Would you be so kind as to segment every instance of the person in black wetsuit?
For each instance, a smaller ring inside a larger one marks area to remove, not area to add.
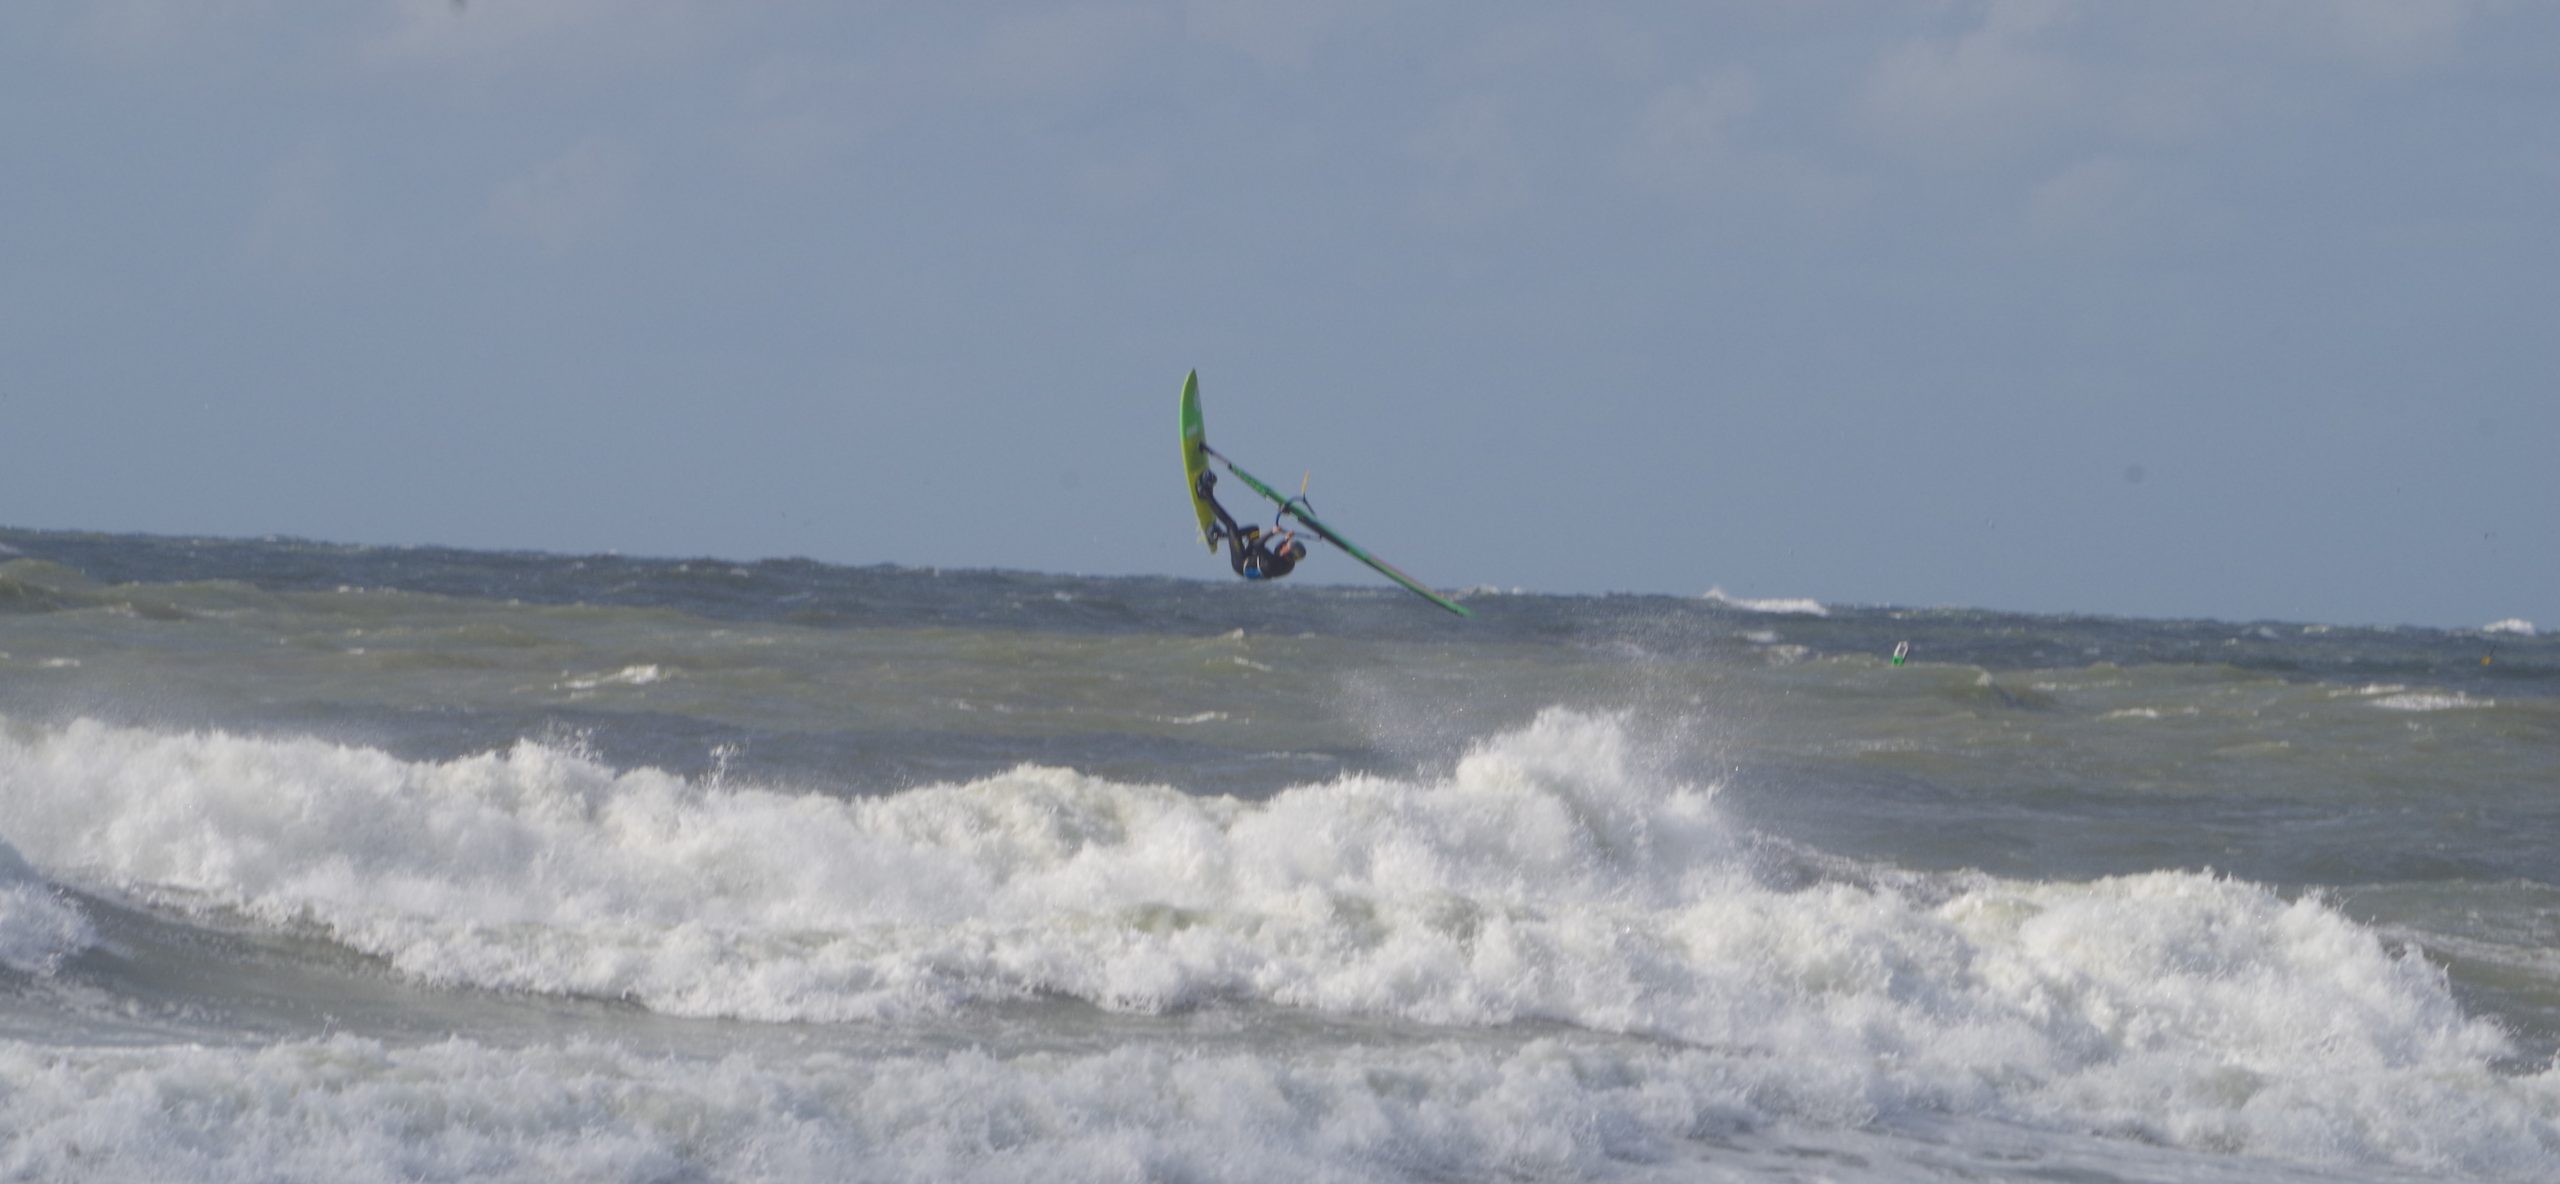
[[[1228,543],[1231,565],[1237,574],[1249,580],[1277,579],[1288,574],[1307,553],[1307,547],[1290,530],[1267,535],[1259,526],[1240,526],[1211,493],[1216,480],[1215,473],[1203,470],[1199,485],[1200,495],[1209,505],[1221,525],[1210,541],[1214,544],[1222,539]]]

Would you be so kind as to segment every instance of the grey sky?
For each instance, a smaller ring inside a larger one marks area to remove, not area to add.
[[[96,0],[0,10],[0,522],[42,527],[1223,577],[1194,540],[1179,485],[1172,402],[1185,371],[1201,370],[1212,442],[1275,481],[1313,471],[1317,504],[1355,537],[1435,583],[2111,613],[2456,625],[2560,617],[2560,5],[2514,0],[2133,3],[1389,4],[1296,0],[1006,4]],[[1320,582],[1372,579],[1336,557],[1305,571]]]

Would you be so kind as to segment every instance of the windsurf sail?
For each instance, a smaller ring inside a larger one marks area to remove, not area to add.
[[[1472,617],[1472,612],[1350,541],[1329,525],[1316,517],[1303,496],[1292,498],[1282,494],[1206,445],[1196,369],[1187,376],[1180,394],[1179,417],[1186,490],[1194,508],[1200,536],[1212,553],[1217,551],[1215,510],[1202,491],[1202,478],[1213,459],[1254,490],[1275,503],[1284,517],[1294,518],[1325,541],[1398,584],[1459,617]]]
[[[1296,520],[1330,544],[1400,585],[1440,607],[1463,618],[1473,616],[1466,607],[1441,595],[1391,564],[1377,557],[1346,538],[1328,524],[1315,516],[1303,497],[1293,498],[1279,492],[1207,445],[1200,444],[1200,452],[1210,459],[1214,459],[1245,484],[1280,507],[1281,514]]]

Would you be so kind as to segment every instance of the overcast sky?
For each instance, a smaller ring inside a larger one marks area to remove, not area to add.
[[[2118,614],[2473,626],[2514,616],[2560,625],[2560,5],[2531,0],[1607,4],[1286,0],[954,4],[673,0],[15,0],[0,10],[0,523],[30,527],[1227,578],[1196,541],[1181,487],[1173,404],[1185,371],[1201,371],[1211,442],[1276,483],[1312,472],[1315,504],[1354,538],[1441,586],[1703,594]],[[1300,575],[1345,584],[1375,578],[1334,556]]]

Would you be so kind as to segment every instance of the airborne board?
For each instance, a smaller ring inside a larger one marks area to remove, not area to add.
[[[1185,379],[1180,398],[1180,424],[1186,485],[1198,522],[1200,536],[1214,555],[1219,545],[1212,537],[1216,523],[1210,504],[1200,492],[1201,479],[1207,470],[1204,424],[1199,399],[1196,369]]]
[[[1335,547],[1435,605],[1463,618],[1473,616],[1466,607],[1437,593],[1399,569],[1359,547],[1312,513],[1304,498],[1289,498],[1206,445],[1195,369],[1185,380],[1180,399],[1180,418],[1187,488],[1200,523],[1201,536],[1214,554],[1219,545],[1212,538],[1214,511],[1200,491],[1200,479],[1211,459],[1217,461],[1248,486],[1277,505],[1282,515],[1293,518]]]

